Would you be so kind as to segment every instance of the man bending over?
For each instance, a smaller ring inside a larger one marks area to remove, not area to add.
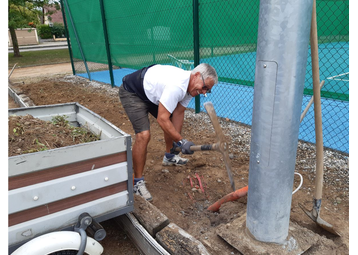
[[[119,89],[119,94],[120,100],[132,125],[135,132],[135,141],[132,148],[134,179],[134,190],[135,194],[143,196],[146,200],[151,201],[152,197],[145,185],[143,174],[147,153],[147,147],[150,140],[150,125],[148,113],[154,116],[157,120],[164,133],[166,149],[163,159],[163,165],[174,165],[181,166],[187,163],[189,159],[181,158],[176,150],[178,146],[183,154],[193,154],[189,147],[195,144],[181,137],[181,132],[184,119],[184,112],[190,101],[195,96],[209,92],[218,81],[218,77],[214,68],[208,64],[203,63],[199,65],[191,71],[187,71],[173,66],[165,65],[154,65],[146,67],[124,77],[123,82]]]

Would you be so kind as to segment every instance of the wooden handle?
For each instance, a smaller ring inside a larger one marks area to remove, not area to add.
[[[318,49],[317,27],[316,12],[316,0],[314,0],[313,3],[312,15],[311,28],[310,40],[311,44],[311,50],[312,68],[313,80],[314,102],[315,127],[316,143],[316,167],[315,190],[315,199],[322,199],[323,179],[323,146],[322,123],[321,103],[320,88],[319,66]]]
[[[219,145],[216,143],[212,144],[204,145],[195,145],[190,147],[190,150],[194,151],[198,151],[213,150],[219,150]]]
[[[309,102],[301,115],[300,120],[300,124],[311,106],[313,102],[314,98],[314,96],[312,96]],[[321,90],[325,82],[324,79],[320,84],[320,90]]]
[[[198,145],[196,145],[190,146],[190,150],[195,151],[199,151],[214,150],[219,151],[219,144],[217,143],[213,143],[215,144]],[[174,150],[178,151],[181,151],[180,147],[178,147]]]

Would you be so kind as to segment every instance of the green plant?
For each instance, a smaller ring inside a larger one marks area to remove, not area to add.
[[[51,31],[52,35],[53,35],[57,38],[64,38],[65,36],[65,29],[63,24],[59,23],[54,23],[52,27],[51,26]]]
[[[62,115],[58,115],[51,118],[53,119],[51,121],[54,125],[66,127],[67,126],[69,126],[68,116],[64,115],[60,116]]]
[[[77,138],[81,143],[85,143],[100,140],[100,135],[102,134],[94,134],[84,126],[80,127],[73,127],[71,136],[72,136],[74,142]]]
[[[15,124],[18,126],[14,128],[13,131],[14,135],[17,136],[22,135],[24,133],[24,129],[19,123]]]
[[[51,27],[50,27],[47,25],[41,25],[37,26],[39,36],[43,39],[48,39],[52,38],[52,36]]]
[[[39,142],[37,138],[36,138],[34,142],[35,143],[39,146],[41,147],[37,149],[39,150],[37,151],[44,151],[49,149],[45,146],[45,144]]]
[[[97,135],[92,133],[86,126],[79,127],[75,127],[70,125],[68,120],[68,116],[64,115],[59,115],[52,117],[51,122],[53,125],[58,126],[65,127],[71,130],[71,136],[74,142],[76,140],[82,142],[80,143],[85,143],[100,140],[101,132]]]

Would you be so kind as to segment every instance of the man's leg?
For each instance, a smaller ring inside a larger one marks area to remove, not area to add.
[[[150,138],[150,125],[148,117],[148,107],[136,94],[126,91],[122,85],[119,89],[119,96],[122,104],[133,126],[133,128],[136,134],[135,137],[136,138],[132,148],[132,156],[134,176],[134,185],[133,189],[134,193],[143,197],[150,202],[153,199],[150,193],[147,189],[145,183],[143,175],[147,152],[147,148]]]
[[[147,147],[150,140],[150,132],[151,131],[147,130],[136,134],[135,136],[136,138],[132,148],[133,165],[134,175],[135,178],[140,178],[143,176],[144,168],[146,160],[147,152]]]
[[[152,197],[150,193],[147,189],[145,185],[143,174],[146,160],[147,152],[147,147],[150,140],[150,132],[151,131],[147,130],[136,134],[136,139],[133,145],[132,150],[133,163],[134,177],[134,191],[136,194],[141,196],[145,198],[146,200],[151,201]]]

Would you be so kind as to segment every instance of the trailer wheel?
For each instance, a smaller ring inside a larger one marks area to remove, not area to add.
[[[72,231],[60,231],[56,232],[52,232],[35,238],[21,246],[17,250],[12,253],[12,255],[37,255],[41,254],[58,255],[76,255],[80,246],[81,242],[81,238],[79,233]],[[92,238],[87,236],[87,243],[84,254],[93,255],[100,255],[103,253],[103,249],[102,245]]]
[[[59,251],[49,254],[50,255],[75,255],[79,252],[76,250],[65,250],[63,251]]]

